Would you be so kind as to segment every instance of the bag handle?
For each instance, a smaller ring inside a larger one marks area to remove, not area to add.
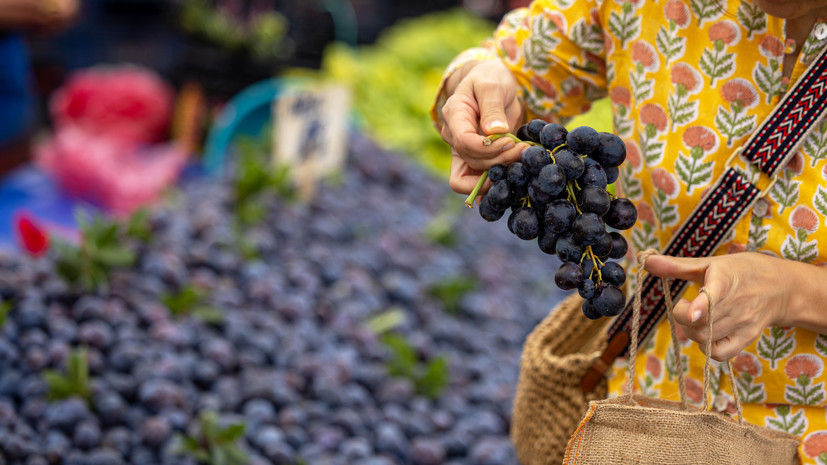
[[[723,242],[731,230],[771,188],[780,171],[795,155],[803,142],[813,129],[827,114],[827,48],[825,48],[784,96],[781,101],[742,147],[734,152],[727,161],[724,172],[677,231],[662,254],[678,257],[701,257],[711,255]],[[636,285],[643,290],[639,326],[641,340],[645,340],[665,313],[666,294],[675,299],[681,295],[688,285],[687,281],[675,279],[668,284],[650,276]],[[632,312],[630,300],[623,312],[612,323],[607,333],[608,342],[607,347],[582,378],[580,386],[582,392],[587,393],[592,391],[616,358],[627,352]],[[764,173],[760,188],[730,164],[739,154],[743,154],[746,161]]]
[[[633,301],[632,329],[630,333],[629,354],[629,363],[627,369],[627,400],[636,405],[639,405],[632,400],[634,392],[635,362],[638,349],[642,295],[641,286],[637,286]],[[673,312],[674,304],[670,295],[666,292],[666,316],[670,327],[671,337],[671,348],[676,361],[676,366],[682,411],[688,409],[686,386],[680,347],[676,332],[676,325]],[[704,383],[703,396],[703,411],[709,410],[710,406],[709,396],[711,377],[711,358],[713,313],[713,299],[711,293],[703,286],[699,291],[705,294],[708,300],[707,329],[707,338],[705,346]],[[743,424],[743,417],[741,401],[735,378],[731,359],[727,359],[727,365],[738,417],[739,424]],[[637,258],[638,262],[637,276],[638,282],[642,282],[645,261],[651,256],[659,253],[653,249],[648,249],[639,253]],[[667,277],[660,277],[664,289],[668,289]]]

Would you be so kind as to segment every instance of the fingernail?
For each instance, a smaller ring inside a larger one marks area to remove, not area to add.
[[[693,312],[690,317],[690,322],[693,323],[699,320],[701,316],[702,312],[701,310],[697,310]]]
[[[508,150],[512,148],[516,145],[513,141],[509,141],[503,146],[502,150],[503,152]]]
[[[499,129],[504,131],[508,129],[508,125],[504,122],[499,120],[493,120],[495,121],[491,121],[488,125],[488,130],[491,131],[496,130],[494,129]]]

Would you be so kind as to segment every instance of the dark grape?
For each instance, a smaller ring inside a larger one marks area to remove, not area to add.
[[[581,157],[573,151],[566,149],[562,149],[553,154],[556,164],[560,166],[563,170],[567,179],[573,180],[579,178],[585,170],[585,163]]]
[[[521,140],[522,141],[528,141],[532,140],[529,131],[529,125],[527,124],[522,124],[518,129],[515,134],[517,138]]]
[[[565,142],[568,131],[562,125],[555,123],[551,123],[544,125],[539,134],[539,141],[542,146],[549,150],[552,150]]]
[[[538,237],[538,245],[541,250],[545,253],[553,255],[556,253],[556,245],[559,235],[548,228],[544,228]]]
[[[514,200],[514,195],[510,184],[506,180],[502,180],[493,184],[493,185],[489,190],[485,197],[489,198],[489,202],[492,207],[497,210],[506,210],[511,205]]]
[[[587,275],[583,275],[587,277],[583,279],[578,287],[578,291],[579,295],[585,299],[591,299],[595,295],[596,287],[594,280],[588,279]]]
[[[609,258],[616,259],[622,259],[626,254],[628,250],[628,244],[625,238],[619,233],[614,231],[609,233],[612,239],[612,249]]]
[[[589,155],[599,147],[600,143],[597,131],[590,127],[586,126],[580,126],[569,132],[566,137],[566,141],[569,148],[578,154]]]
[[[601,217],[608,212],[611,203],[611,199],[609,195],[605,190],[595,186],[584,186],[577,195],[578,208],[583,212],[591,212],[596,214]]]
[[[600,238],[606,234],[604,223],[596,213],[586,212],[576,217],[572,225],[572,233],[574,240],[583,245],[588,246],[592,245],[598,242]]]
[[[514,218],[512,224],[514,234],[518,237],[524,240],[530,240],[538,237],[540,230],[540,223],[538,218],[534,209],[530,207],[522,207],[513,213]]]
[[[510,185],[514,187],[515,189],[521,187],[528,185],[529,175],[527,171],[520,162],[515,162],[508,166],[506,176],[506,178]]]
[[[528,135],[533,142],[541,143],[540,134],[542,130],[547,124],[547,122],[541,119],[534,119],[528,123]]]
[[[604,282],[618,287],[622,286],[626,279],[626,274],[623,268],[617,262],[608,262],[601,268],[601,274]]]
[[[547,150],[542,146],[530,146],[522,153],[522,163],[524,167],[532,176],[536,176],[543,167],[551,163],[551,159]]]
[[[584,172],[578,180],[578,184],[582,187],[588,185],[593,185],[605,189],[608,183],[606,173],[602,166],[594,160],[588,158],[584,160],[585,167]]]
[[[563,169],[558,164],[550,164],[543,167],[537,176],[539,188],[544,192],[552,196],[559,194],[565,190],[567,180]]]
[[[491,205],[491,197],[487,195],[480,201],[479,208],[479,212],[482,218],[489,222],[498,221],[504,215],[505,209],[497,209]]]
[[[612,184],[616,182],[619,176],[619,167],[604,167],[604,172],[605,170],[607,180],[607,184]]]
[[[538,178],[534,177],[529,184],[528,189],[528,194],[531,201],[532,205],[540,209],[544,210],[545,206],[554,200],[554,197],[543,191],[541,187]]]
[[[548,204],[544,217],[545,225],[551,230],[559,234],[563,233],[569,230],[577,214],[575,206],[567,200],[561,199],[557,199]]]
[[[595,266],[595,262],[587,257],[581,264],[584,272],[584,279],[591,279],[595,281],[597,280],[597,273],[593,273]]]
[[[613,248],[613,240],[612,236],[608,233],[604,231],[603,235],[600,238],[595,244],[592,244],[592,252],[599,258],[603,260],[609,257]]]
[[[604,316],[610,317],[619,315],[623,310],[625,306],[625,298],[622,292],[616,287],[612,285],[600,284],[597,288],[595,295],[592,299],[595,309]]]
[[[610,206],[604,217],[606,224],[616,229],[623,230],[631,228],[635,223],[637,219],[637,212],[633,203],[629,200],[625,198],[616,198],[610,202]]]
[[[488,177],[493,183],[497,182],[506,178],[506,174],[507,170],[506,166],[501,164],[495,164],[488,169]]]
[[[584,314],[588,319],[595,320],[600,319],[603,315],[599,312],[598,312],[593,303],[592,299],[586,299],[582,304],[581,308]]]
[[[622,139],[613,133],[601,132],[598,136],[599,143],[597,149],[590,156],[606,168],[611,167],[616,167],[622,164],[626,157],[626,148]]]
[[[563,261],[579,262],[584,251],[583,247],[573,240],[570,234],[559,237],[555,247],[556,255]]]
[[[555,282],[558,287],[564,290],[572,290],[578,287],[583,280],[583,270],[577,263],[568,261],[562,264],[555,273]]]

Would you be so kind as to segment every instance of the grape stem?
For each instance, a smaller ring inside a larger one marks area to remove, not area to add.
[[[484,183],[488,177],[488,170],[485,170],[479,177],[477,183],[475,187],[466,199],[464,203],[470,208],[473,208],[473,205]]]
[[[566,186],[567,196],[568,200],[574,205],[578,214],[582,214],[582,212],[577,204],[576,195],[574,191],[574,187],[572,182],[567,182]]]
[[[603,281],[602,276],[601,267],[605,265],[594,253],[591,245],[586,247],[586,250],[581,258],[581,264],[586,255],[592,261],[593,267],[590,273],[589,277],[591,280],[593,272],[597,271],[598,279],[598,283]],[[601,265],[598,268],[598,262]]]
[[[495,141],[501,138],[506,137],[510,138],[516,143],[525,143],[531,145],[539,145],[535,142],[531,141],[525,141],[520,139],[515,135],[511,133],[504,133],[500,134],[493,134],[486,137],[483,141],[483,146],[489,146]]]

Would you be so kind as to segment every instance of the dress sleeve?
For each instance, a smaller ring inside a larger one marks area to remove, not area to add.
[[[481,47],[468,50],[459,55],[449,66],[443,78],[443,83],[457,69],[467,62],[478,59],[501,59],[514,74],[523,92],[528,119],[538,117],[548,120],[564,120],[589,110],[592,101],[606,95],[604,35],[599,12],[600,8],[595,0],[537,0],[527,7],[514,10],[505,15],[490,40]],[[445,99],[441,85],[431,114],[435,122],[439,124],[439,111]]]

